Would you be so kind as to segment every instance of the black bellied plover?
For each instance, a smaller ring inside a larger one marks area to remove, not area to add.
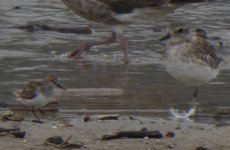
[[[166,59],[165,65],[166,69],[172,77],[173,77],[178,81],[188,86],[196,88],[193,94],[194,100],[194,108],[196,108],[195,100],[197,99],[198,93],[198,88],[202,85],[209,82],[213,79],[216,78],[220,70],[220,65],[221,59],[216,56],[215,49],[207,40],[207,34],[205,30],[201,29],[197,29],[193,31],[184,23],[176,23],[171,23],[168,27],[168,34],[160,39],[162,40],[160,41],[167,40],[166,45]],[[176,111],[172,110],[173,114],[177,117]],[[194,114],[194,111],[190,111],[190,114]],[[189,117],[190,115],[185,114],[186,117]]]

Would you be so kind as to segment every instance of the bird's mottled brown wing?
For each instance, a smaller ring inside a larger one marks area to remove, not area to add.
[[[30,83],[26,85],[19,94],[20,98],[25,99],[31,99],[35,97],[36,95],[36,86],[34,86],[34,85]]]
[[[116,13],[112,10],[110,6],[109,6],[104,3],[97,0],[62,0],[63,3],[75,13],[80,16],[87,19],[92,21],[104,23],[109,24],[113,24],[111,25],[117,24],[121,24],[122,22],[115,18]]]
[[[40,81],[31,81],[27,84],[29,85],[33,85],[32,86],[38,87],[42,86],[42,82]]]
[[[217,57],[216,52],[215,54],[215,49],[209,42],[204,39],[197,41],[196,41],[192,43],[191,43],[189,47],[192,47],[189,50],[189,54],[195,55],[193,56],[199,59],[203,62],[207,64],[211,67],[213,68],[217,68],[219,64],[221,61],[221,59]]]

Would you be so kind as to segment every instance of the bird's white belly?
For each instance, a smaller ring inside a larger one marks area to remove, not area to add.
[[[47,97],[41,94],[38,94],[37,96],[32,99],[25,99],[17,98],[16,100],[29,107],[40,108],[44,107],[46,105],[51,101],[52,97]]]
[[[216,77],[219,71],[218,69],[214,69],[210,67],[203,64],[201,64],[198,62],[194,62],[191,60],[187,60],[186,62],[181,60],[180,57],[175,57],[173,58],[168,58],[166,61],[166,68],[170,75],[172,76],[178,81],[188,86],[199,86],[203,84],[207,83]]]

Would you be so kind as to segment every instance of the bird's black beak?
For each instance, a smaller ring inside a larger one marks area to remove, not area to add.
[[[169,33],[167,34],[161,38],[160,37],[160,41],[164,41],[170,39],[171,38],[171,34]]]
[[[54,81],[52,81],[56,86],[66,91],[67,91],[65,88],[56,82]]]

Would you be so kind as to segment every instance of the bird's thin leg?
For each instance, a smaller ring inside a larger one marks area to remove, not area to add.
[[[79,46],[81,47],[79,47],[68,54],[68,57],[71,58],[76,58],[80,56],[84,51],[88,50],[87,47],[88,47],[88,43],[84,43]]]
[[[100,41],[98,41],[86,42],[80,45],[80,47],[74,50],[68,54],[68,57],[71,58],[76,58],[80,56],[84,51],[88,51],[91,47],[101,45],[106,45],[111,44],[115,42],[116,42],[116,33],[114,32],[112,32],[111,36],[107,39]]]
[[[128,50],[128,44],[127,39],[123,36],[125,35],[121,34],[117,37],[119,38],[119,43],[123,51],[124,55],[124,60],[125,64],[128,64],[129,63]]]
[[[56,101],[49,104],[54,104],[58,106],[59,108],[60,106],[60,105],[58,101]]]
[[[111,31],[111,36],[108,38],[100,42],[99,40],[98,44],[100,45],[100,43],[103,44],[112,44],[116,42],[117,38],[117,34],[113,31]]]
[[[40,120],[35,112],[34,106],[33,108],[32,106],[32,111],[37,120],[33,120],[32,122],[41,123],[43,122]]]
[[[41,109],[40,108],[38,109],[42,115],[47,116],[48,116],[47,113],[46,113]]]
[[[199,89],[200,88],[196,87],[194,92],[193,95],[193,106],[196,106],[197,105],[196,101],[198,97],[198,93]]]
[[[188,112],[186,112],[180,113],[179,111],[172,108],[170,110],[171,115],[176,118],[188,118],[195,115],[197,106],[196,100],[198,96],[198,87],[196,87],[194,92],[193,95],[193,99],[192,108],[190,108]]]
[[[40,120],[37,115],[35,111],[34,107],[32,107],[32,111],[37,120]]]

